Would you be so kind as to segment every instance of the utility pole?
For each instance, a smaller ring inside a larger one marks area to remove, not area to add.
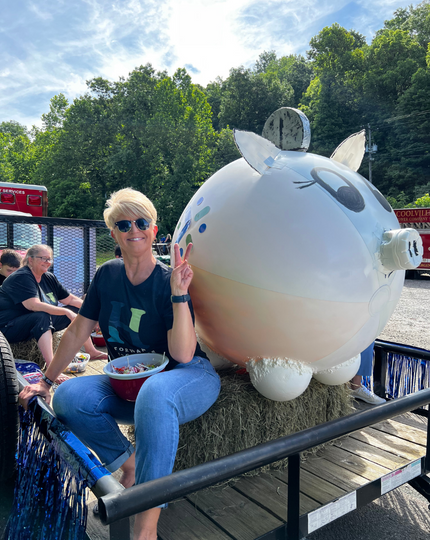
[[[370,122],[368,125],[368,145],[366,146],[366,150],[369,154],[369,182],[372,183],[372,161],[374,161],[373,154],[377,152],[377,145],[375,144],[372,145],[371,140],[371,131]]]

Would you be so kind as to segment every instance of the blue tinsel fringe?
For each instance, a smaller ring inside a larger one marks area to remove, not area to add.
[[[4,540],[84,540],[87,520],[86,489],[88,485],[82,473],[71,470],[61,458],[54,439],[49,443],[39,431],[32,412],[20,409],[20,420],[21,426],[17,460],[17,475],[14,496],[14,503]]]

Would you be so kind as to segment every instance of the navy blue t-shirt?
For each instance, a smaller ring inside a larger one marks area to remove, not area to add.
[[[154,352],[168,356],[170,360],[167,369],[171,369],[178,363],[170,355],[168,349],[167,332],[173,327],[173,311],[171,301],[170,277],[172,269],[158,261],[151,275],[142,283],[135,286],[127,279],[123,259],[115,259],[105,263],[98,269],[90,286],[84,302],[79,313],[83,316],[94,321],[98,321],[111,359],[127,355],[148,352]],[[197,343],[195,355],[207,358]],[[194,320],[191,301],[189,306]]]
[[[32,272],[28,266],[23,266],[13,273],[5,280],[0,288],[0,326],[4,326],[10,321],[22,315],[32,313],[32,311],[26,309],[22,303],[24,301],[33,298],[38,298],[43,302],[53,305],[58,305],[58,302],[67,298],[70,293],[63,287],[54,274],[47,272],[42,275],[40,283],[37,282]]]

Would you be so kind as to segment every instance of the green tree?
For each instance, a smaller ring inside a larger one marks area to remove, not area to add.
[[[385,21],[383,29],[379,30],[376,34],[378,36],[383,34],[388,30],[399,30],[406,31],[410,37],[417,41],[418,44],[426,50],[427,46],[430,41],[430,4],[429,0],[425,0],[416,6],[411,5],[407,8],[400,8],[394,12],[394,16],[392,19]]]
[[[274,51],[262,53],[256,63],[255,68],[256,73],[275,75],[283,85],[288,84],[293,88],[293,99],[292,106],[297,107],[303,94],[307,89],[314,75],[312,64],[300,55],[290,55],[277,58]]]
[[[220,126],[224,128],[228,126],[235,128],[252,131],[261,135],[266,119],[277,109],[284,106],[289,106],[293,104],[293,91],[290,83],[282,83],[275,75],[268,73],[255,73],[241,66],[230,70],[229,76],[224,83],[222,89],[222,97],[219,116]]]
[[[12,121],[4,121],[0,123],[0,133],[9,135],[13,138],[21,136],[28,136],[28,132],[26,127],[19,123],[15,121],[11,120]]]

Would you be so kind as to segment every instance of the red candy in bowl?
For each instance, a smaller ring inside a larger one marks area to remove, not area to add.
[[[108,363],[103,370],[105,374],[109,376],[112,387],[116,394],[123,399],[130,401],[135,401],[142,385],[149,377],[164,370],[170,360],[164,355],[153,353],[142,353],[120,357]]]
[[[103,347],[106,345],[105,340],[101,332],[93,332],[91,335],[92,340],[95,346]]]

